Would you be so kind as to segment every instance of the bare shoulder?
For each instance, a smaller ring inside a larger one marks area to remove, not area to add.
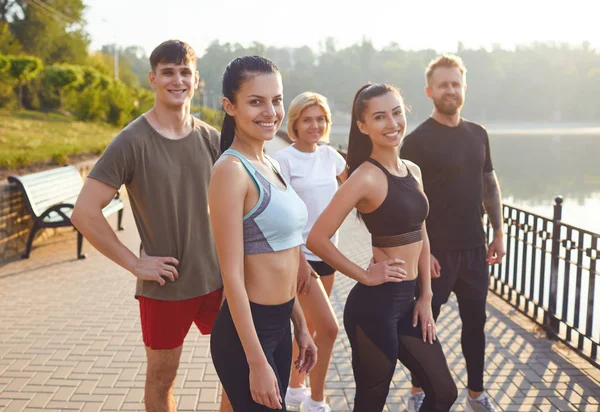
[[[241,160],[234,156],[222,155],[215,163],[212,170],[211,180],[219,180],[226,181],[229,188],[240,182],[246,182],[243,178],[247,173]]]
[[[244,199],[248,192],[248,175],[242,162],[237,157],[224,155],[219,158],[213,167],[208,192],[209,205],[214,210],[228,214],[232,213],[232,211],[241,212],[239,208],[243,207]],[[215,216],[222,216],[222,213],[214,213]]]
[[[419,166],[415,163],[414,162],[407,159],[402,159],[402,160],[407,166],[410,172],[415,175],[421,176],[421,170]]]
[[[406,159],[402,159],[405,164],[410,172],[421,185],[422,187],[423,183],[423,182],[421,170],[419,166],[415,163],[411,161]]]
[[[354,186],[368,189],[374,186],[379,182],[380,183],[382,178],[385,178],[385,174],[376,166],[368,162],[364,162],[356,169],[344,184],[351,184]]]

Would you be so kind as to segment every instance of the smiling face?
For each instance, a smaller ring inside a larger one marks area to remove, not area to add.
[[[403,100],[397,92],[392,91],[377,97],[374,97],[368,100],[364,111],[362,115],[362,120],[357,121],[357,125],[362,133],[368,135],[374,146],[398,147],[405,133],[406,119]]]
[[[283,103],[283,92],[281,76],[277,73],[257,74],[249,73],[246,79],[235,94],[233,102],[223,97],[223,106],[225,111],[234,118],[236,126],[236,135],[240,137],[265,141],[273,139],[281,124],[285,115]]]
[[[464,103],[464,100],[466,87],[464,74],[456,67],[438,67],[431,73],[426,90],[427,96],[432,100],[437,111],[445,115],[451,116],[459,113]]]
[[[315,104],[308,107],[302,111],[295,123],[295,130],[298,140],[310,145],[318,143],[324,136],[325,132],[327,129],[327,117],[325,112],[320,106]]]
[[[154,71],[150,72],[149,77],[151,87],[156,90],[156,101],[170,107],[179,107],[190,104],[199,80],[199,75],[193,62],[183,63],[179,64],[169,63],[158,63]]]

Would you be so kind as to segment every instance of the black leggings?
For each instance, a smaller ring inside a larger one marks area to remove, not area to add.
[[[249,368],[245,354],[231,315],[227,302],[226,300],[218,314],[211,333],[211,354],[216,371],[235,412],[262,412],[275,410],[256,403],[252,398],[249,385]],[[291,368],[292,350],[290,319],[294,303],[294,298],[290,302],[279,305],[261,305],[250,302],[252,316],[255,328],[264,353],[277,378],[281,397],[285,398]],[[287,410],[283,402],[283,411]]]
[[[449,370],[440,344],[437,340],[432,344],[423,342],[421,335],[421,326],[412,327],[412,318],[414,303],[414,291],[416,280],[397,283],[386,283],[372,288],[358,283],[349,294],[344,311],[344,324],[352,349],[352,364],[356,385],[354,412],[374,412],[383,410],[396,365],[398,359],[422,382],[425,398],[420,411],[433,412],[449,411],[458,396],[457,389]]]
[[[462,350],[466,363],[468,379],[467,388],[478,393],[484,390],[485,333],[486,313],[486,301],[489,283],[489,265],[486,260],[487,254],[487,246],[483,245],[473,249],[457,251],[432,250],[432,254],[437,258],[441,267],[441,277],[432,279],[433,301],[432,305],[435,318],[439,316],[441,306],[447,302],[451,292],[455,293],[462,322],[461,342]],[[417,376],[412,377],[413,386],[420,387],[420,381]]]
[[[459,297],[458,302],[459,313],[462,321],[461,342],[462,351],[466,362],[468,380],[467,384],[467,388],[473,391],[478,392],[484,391],[483,379],[484,371],[485,347],[486,299],[471,299]],[[420,379],[416,376],[412,374],[412,385],[417,388],[421,387]],[[437,320],[440,313],[441,307],[433,307],[434,318]]]

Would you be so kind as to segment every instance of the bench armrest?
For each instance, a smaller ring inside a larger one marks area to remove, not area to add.
[[[70,218],[65,215],[61,210],[61,208],[68,208],[72,209],[74,208],[74,204],[64,203],[60,203],[62,204],[57,204],[51,207],[44,212],[43,214],[38,218],[42,220],[47,217],[50,213],[55,212],[61,216],[65,221],[70,221]]]

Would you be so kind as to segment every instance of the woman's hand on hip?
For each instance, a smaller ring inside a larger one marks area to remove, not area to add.
[[[401,282],[406,278],[407,274],[406,270],[400,266],[405,264],[404,260],[394,258],[375,263],[374,258],[372,258],[367,271],[366,286],[376,286],[388,282]]]

